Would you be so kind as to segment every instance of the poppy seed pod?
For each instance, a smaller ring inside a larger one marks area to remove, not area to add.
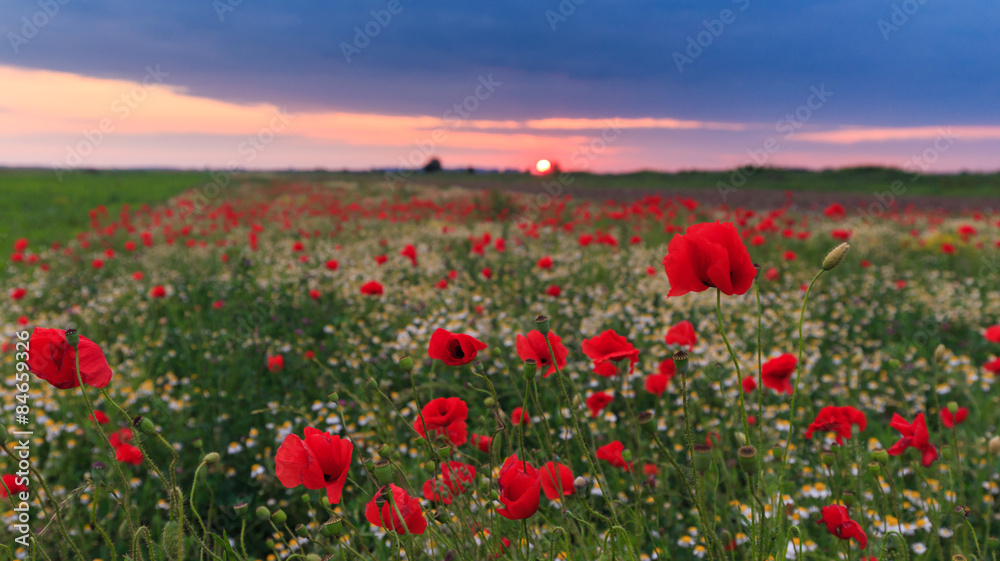
[[[490,352],[491,356],[495,358],[499,358],[501,355],[501,351],[500,349],[496,347],[491,347]]]
[[[632,459],[632,455],[631,450],[627,449],[623,449],[621,453],[622,459],[625,462],[630,462]]]
[[[474,373],[485,376],[485,365],[480,361],[476,361],[472,366]]]
[[[390,462],[385,459],[381,459],[374,462],[373,465],[374,473],[380,485],[384,485],[388,484],[392,476],[392,468]]]
[[[80,336],[76,329],[70,329],[65,331],[65,339],[68,344],[76,349],[79,346]]]
[[[828,451],[822,451],[821,454],[821,460],[824,466],[829,467],[835,465],[835,456],[832,452]]]
[[[656,428],[654,423],[652,423],[654,416],[652,412],[648,410],[640,412],[637,417],[637,421],[642,428],[644,432],[650,435],[654,434]]]
[[[341,534],[343,525],[342,520],[340,517],[335,516],[321,526],[320,533],[325,537],[335,537]]]
[[[271,513],[269,509],[265,506],[261,506],[256,509],[256,515],[258,519],[263,520],[267,520],[271,518]]]
[[[870,462],[867,466],[868,472],[873,476],[878,476],[880,472],[881,468],[880,464],[877,462]]]
[[[414,363],[412,358],[408,356],[403,356],[398,359],[398,364],[401,369],[406,372],[411,372],[414,366]]]
[[[483,402],[484,406],[488,408],[492,408],[496,406],[496,400],[492,397],[486,397]]]
[[[248,503],[239,503],[233,507],[236,514],[241,516],[245,515],[248,511]]]
[[[686,374],[688,370],[689,366],[688,354],[681,350],[674,353],[672,358],[674,362],[677,373],[682,374]]]
[[[967,561],[967,557],[961,554],[956,554],[952,556],[952,561]]]
[[[287,520],[287,515],[284,511],[280,509],[272,514],[271,519],[277,524],[284,524]]]
[[[533,380],[537,372],[537,362],[533,359],[529,359],[524,361],[523,366],[523,374],[525,381],[529,382]]]
[[[303,524],[297,524],[294,530],[297,536],[302,537],[306,537],[309,535],[308,528]]]
[[[751,445],[745,445],[738,449],[738,459],[741,467],[747,474],[752,475],[756,473],[757,469],[757,449]]]
[[[851,491],[844,491],[841,497],[842,502],[846,507],[851,508],[855,503],[856,498],[855,494]]]
[[[839,245],[829,252],[823,261],[822,268],[827,271],[831,270],[839,265],[845,258],[850,248],[849,244],[845,242]]]
[[[951,445],[942,445],[940,448],[940,454],[943,459],[948,460],[952,460],[954,457],[954,451]]]
[[[956,415],[958,412],[959,408],[958,404],[954,401],[951,401],[946,404],[947,409],[952,415]]]
[[[882,465],[885,465],[888,461],[889,457],[888,452],[884,449],[878,449],[871,452],[871,456],[873,460]]]
[[[547,335],[549,331],[549,317],[542,315],[536,317],[535,321],[537,329],[544,335]]]
[[[335,402],[339,401],[339,393],[335,391],[331,393],[330,393],[328,397],[328,398],[331,402]]]
[[[695,468],[699,473],[703,474],[711,467],[712,461],[712,451],[711,447],[705,444],[697,444],[693,446],[693,458],[692,460]]]
[[[581,476],[577,476],[574,480],[573,484],[576,491],[578,495],[582,494],[586,491],[587,485],[587,480]]]

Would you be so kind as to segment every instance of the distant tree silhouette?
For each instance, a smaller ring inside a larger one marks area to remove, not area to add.
[[[439,159],[433,157],[423,168],[424,173],[433,173],[442,171],[442,165]]]

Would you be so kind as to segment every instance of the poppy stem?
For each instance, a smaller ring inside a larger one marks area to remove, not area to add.
[[[750,433],[744,400],[744,393],[741,386],[742,378],[741,371],[738,360],[729,341],[722,321],[721,306],[721,290],[717,289],[716,316],[720,333],[725,343],[736,370],[736,385],[738,391],[741,419],[744,432],[749,443],[750,441]]]

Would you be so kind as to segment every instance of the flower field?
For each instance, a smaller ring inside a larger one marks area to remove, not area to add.
[[[0,455],[0,559],[342,559],[527,560],[995,559],[999,552],[1000,213],[894,209],[872,215],[847,205],[753,210],[666,196],[595,201],[408,185],[393,190],[344,182],[245,184],[212,197],[195,188],[161,205],[89,209],[89,230],[50,245],[27,238],[4,237],[2,341],[4,454]]]

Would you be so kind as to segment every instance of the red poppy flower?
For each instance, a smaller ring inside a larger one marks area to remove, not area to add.
[[[543,377],[547,377],[556,371],[556,367],[562,370],[566,366],[568,351],[561,343],[561,338],[552,332],[544,336],[539,330],[532,330],[525,336],[518,334],[516,338],[516,351],[522,361],[535,360],[539,369],[543,373]],[[550,343],[556,358],[553,364],[547,343]]]
[[[541,485],[545,495],[550,500],[560,500],[562,496],[570,496],[575,494],[576,490],[573,482],[574,478],[570,468],[560,463],[550,461],[543,465],[540,472]]]
[[[620,441],[616,440],[606,445],[598,448],[596,454],[597,458],[607,461],[611,466],[622,468],[628,471],[632,471],[632,462],[625,462],[622,456],[622,451],[624,450],[624,446]]]
[[[309,291],[309,295],[311,299],[315,300],[319,300],[321,298],[321,294],[319,290],[314,289],[310,289]]]
[[[89,419],[94,420],[100,424],[105,424],[109,423],[109,418],[104,412],[99,410],[95,410],[93,415],[89,416]]]
[[[492,442],[492,437],[483,435],[471,434],[471,440],[472,444],[477,447],[480,451],[485,453],[489,453]]]
[[[762,367],[763,386],[772,389],[779,394],[785,393],[791,394],[793,390],[790,379],[796,368],[797,360],[795,356],[787,353],[765,362]]]
[[[441,465],[441,476],[425,482],[422,489],[423,495],[426,499],[451,505],[453,497],[464,493],[474,481],[476,470],[474,466],[455,461],[451,461]]]
[[[844,229],[836,229],[831,232],[832,237],[840,240],[847,241],[851,237],[852,231]]]
[[[339,267],[339,263],[338,261],[334,259],[330,259],[325,262],[325,267],[329,270],[334,271],[338,269]]]
[[[824,214],[828,217],[835,219],[841,219],[846,217],[846,212],[843,206],[837,203],[833,203],[824,210]]]
[[[860,266],[863,268],[867,268],[871,266],[871,262],[868,260],[863,260],[860,262]]]
[[[668,297],[679,296],[692,292],[701,292],[714,287],[728,295],[742,295],[749,290],[757,273],[745,245],[733,224],[716,222],[691,225],[684,234],[675,235],[668,244],[668,253],[662,260],[670,285]]]
[[[697,344],[697,337],[694,328],[690,321],[685,320],[669,328],[665,338],[665,343],[668,345],[676,344],[682,346],[687,346],[690,351]]]
[[[997,358],[984,364],[983,367],[987,370],[995,374],[1000,374],[1000,358]]]
[[[775,267],[770,267],[765,274],[765,279],[769,281],[773,281],[777,280],[780,276],[779,272]]]
[[[742,385],[744,393],[749,394],[753,392],[757,387],[757,383],[753,376],[751,375],[746,377],[742,381]]]
[[[541,479],[537,470],[529,464],[520,460],[515,454],[506,459],[499,472],[498,483],[500,490],[499,501],[505,506],[497,509],[497,513],[511,520],[519,520],[529,518],[537,512],[539,504],[541,488]]]
[[[468,442],[466,423],[468,412],[468,405],[461,398],[453,397],[449,398],[441,397],[432,400],[425,405],[414,421],[413,428],[423,437],[427,439],[426,431],[428,431],[438,436],[446,436],[453,445],[458,446]]]
[[[955,245],[948,243],[943,243],[940,248],[942,253],[951,255],[955,253]]]
[[[601,410],[602,410],[613,400],[613,396],[610,395],[603,391],[601,392],[596,392],[590,395],[586,400],[586,404],[592,413],[592,417],[596,418]]]
[[[660,469],[657,465],[650,463],[645,463],[642,470],[644,475],[648,478],[653,479],[660,474]]]
[[[22,237],[15,240],[14,246],[14,250],[19,252],[23,252],[28,246],[28,240]]]
[[[141,465],[143,458],[142,451],[138,448],[129,444],[122,444],[115,449],[116,460],[122,463],[126,463],[134,465]]]
[[[491,279],[492,275],[492,270],[488,267],[484,267],[481,272],[482,276],[486,279]]]
[[[582,350],[597,366],[608,361],[615,362],[626,359],[630,360],[630,373],[634,370],[634,366],[638,359],[639,351],[628,342],[626,338],[618,334],[613,330],[607,330],[597,336],[583,341]]]
[[[550,285],[545,291],[547,295],[554,297],[559,297],[561,294],[561,287],[557,285]]]
[[[162,298],[166,296],[166,292],[165,288],[161,285],[155,285],[150,291],[150,296],[153,298]]]
[[[137,271],[132,274],[132,278],[137,281],[142,281],[144,278],[144,273],[140,271]]]
[[[402,251],[401,249],[400,255],[409,258],[413,266],[415,267],[418,265],[417,261],[417,257],[416,248],[411,244],[407,244]]]
[[[382,254],[382,255],[375,256],[375,260],[377,264],[381,266],[383,264],[387,262],[388,258],[386,255]]]
[[[10,297],[14,300],[20,300],[24,298],[27,293],[26,289],[22,288],[15,288],[10,291]]]
[[[102,260],[98,259],[94,259],[91,264],[93,269],[98,269],[102,268],[104,264]]]
[[[112,447],[116,449],[124,444],[132,441],[134,437],[131,428],[124,427],[109,436],[109,442]]]
[[[530,424],[531,420],[529,414],[520,407],[516,407],[511,414],[511,420],[514,426],[518,425],[522,422],[526,422],[526,426]]]
[[[305,427],[303,440],[294,434],[287,435],[275,455],[276,474],[280,482],[287,488],[294,488],[301,484],[308,489],[326,489],[329,504],[339,504],[351,463],[353,448],[350,440],[309,427]]]
[[[646,391],[659,397],[668,387],[672,376],[661,374],[652,374],[647,376],[644,382],[644,386]]]
[[[797,254],[793,251],[789,250],[784,252],[783,256],[786,261],[795,261],[797,258]]]
[[[538,260],[537,265],[539,268],[546,269],[550,269],[553,264],[553,260],[548,256],[544,256]]]
[[[959,407],[954,415],[951,412],[947,407],[941,409],[940,414],[942,423],[945,428],[952,428],[964,422],[968,415],[968,409],[964,407]]]
[[[468,335],[452,333],[446,330],[438,328],[432,335],[429,343],[428,354],[432,359],[438,359],[448,365],[455,366],[468,364],[475,360],[479,350],[485,349],[488,345]]]
[[[419,504],[419,500],[408,495],[405,490],[393,484],[389,484],[388,488],[382,487],[366,505],[365,514],[366,519],[373,525],[394,531],[398,534],[424,534],[427,524]],[[391,498],[387,493],[391,493]]]
[[[447,289],[448,285],[448,280],[446,279],[440,279],[435,285],[436,289],[442,290]]]
[[[600,376],[604,377],[611,378],[617,375],[617,368],[614,362],[605,361],[607,362],[598,363],[594,365],[594,373]]]
[[[817,523],[825,524],[829,532],[842,540],[856,539],[863,551],[867,546],[867,537],[865,533],[857,522],[850,519],[847,510],[844,506],[836,505],[823,506],[821,510],[822,519]]]
[[[16,495],[27,491],[28,489],[26,485],[27,481],[27,477],[19,477],[13,474],[6,474],[2,476],[3,485],[0,485],[0,498],[6,498],[8,495],[8,488],[11,495]],[[26,484],[19,484],[18,481],[22,481]]]
[[[272,372],[277,372],[282,370],[284,366],[284,360],[282,355],[278,355],[274,356],[267,356],[267,368]]]
[[[28,369],[37,376],[59,389],[75,388],[79,386],[76,367],[76,350],[65,340],[65,330],[36,327],[33,331],[29,342],[28,361]],[[103,388],[110,382],[112,371],[103,352],[97,344],[83,336],[79,336],[79,351],[80,373],[84,383],[96,388]]]
[[[813,432],[836,432],[836,443],[842,447],[844,439],[853,438],[852,425],[857,425],[859,432],[865,430],[867,425],[866,415],[852,406],[826,406],[818,413],[816,418],[809,426],[804,435],[806,439],[811,439]]]
[[[888,449],[888,454],[894,456],[902,455],[908,447],[914,447],[921,451],[923,467],[929,467],[938,456],[937,448],[929,443],[929,437],[923,412],[919,413],[913,423],[908,423],[898,414],[894,414],[890,423],[891,427],[900,432],[902,438]]]
[[[986,329],[984,333],[984,337],[987,341],[995,343],[1000,343],[1000,324],[992,326]]]
[[[372,296],[382,295],[384,291],[382,285],[376,281],[370,281],[361,286],[360,290],[361,294]]]

